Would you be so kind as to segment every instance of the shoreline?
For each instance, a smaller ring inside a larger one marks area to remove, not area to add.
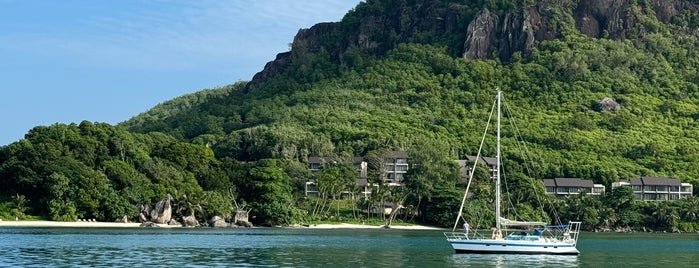
[[[36,221],[0,221],[0,228],[5,227],[53,227],[76,228],[153,228],[151,227],[141,227],[139,222],[130,222],[126,223],[118,222],[92,222],[84,221],[68,222],[54,221],[38,220]],[[279,228],[297,228],[320,229],[383,229],[382,225],[351,224],[347,223],[340,223],[334,224],[325,223],[321,224],[299,225],[284,227]],[[444,228],[420,225],[393,225],[388,229],[413,230],[448,230]],[[157,224],[158,227],[163,228],[187,228],[179,225]]]
[[[0,228],[3,227],[59,227],[80,228],[84,227],[89,228],[148,228],[146,227],[140,227],[141,223],[137,222],[130,222],[126,223],[120,222],[94,222],[82,221],[70,222],[52,221],[39,220],[35,221],[0,221]],[[178,225],[157,224],[158,227],[165,228],[178,228],[183,227]]]
[[[298,228],[323,229],[383,229],[383,225],[373,225],[357,224],[341,223],[336,224],[315,224],[299,226]],[[447,230],[444,228],[436,227],[420,225],[391,225],[390,229],[413,230]]]

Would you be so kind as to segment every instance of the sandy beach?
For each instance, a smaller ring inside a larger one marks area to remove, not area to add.
[[[122,227],[139,228],[141,223],[135,222],[124,223],[116,222],[100,222],[82,221],[70,222],[48,221],[4,221],[4,220],[0,222],[0,227],[79,227],[92,227],[113,228]],[[158,224],[159,227],[164,227],[168,228],[177,227],[182,227],[177,225]]]
[[[383,227],[380,225],[373,225],[355,224],[342,223],[338,224],[316,224],[310,225],[306,228],[332,229],[379,229]],[[392,225],[389,229],[395,229],[418,230],[445,230],[447,229],[441,228],[428,226],[416,225]]]
[[[113,228],[140,228],[140,223],[136,222],[123,223],[117,222],[100,222],[82,221],[70,222],[48,221],[13,221],[0,221],[0,228],[3,227],[69,227],[73,228],[90,227]],[[329,229],[379,229],[383,226],[378,225],[350,224],[346,223],[341,223],[337,224],[316,224],[305,226],[299,226],[294,228],[306,228]],[[447,230],[442,228],[418,225],[392,225],[390,229],[422,230]],[[183,226],[176,225],[158,224],[159,227],[170,228],[177,228]]]

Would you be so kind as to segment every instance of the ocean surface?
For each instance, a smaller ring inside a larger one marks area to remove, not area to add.
[[[582,233],[578,245],[581,254],[577,256],[525,255],[485,255],[455,254],[444,238],[442,231],[426,230],[368,229],[315,229],[263,228],[241,229],[133,228],[36,228],[6,227],[0,229],[0,267],[328,267],[566,267],[699,267],[699,234],[593,233]]]

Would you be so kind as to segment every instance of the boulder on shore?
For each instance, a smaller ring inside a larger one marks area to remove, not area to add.
[[[186,227],[195,227],[199,226],[199,224],[197,220],[194,216],[185,216],[187,217],[183,217],[183,225]]]
[[[144,222],[139,225],[139,227],[159,227],[156,223],[150,222]]]
[[[156,203],[155,207],[151,208],[149,204],[141,205],[139,216],[139,221],[143,223],[146,222],[153,222],[159,224],[167,224],[172,218],[172,208],[171,203],[172,197],[168,194],[166,198]]]
[[[253,225],[252,223],[248,221],[239,220],[235,222],[235,225],[241,227],[245,227],[249,228],[253,227]]]
[[[115,222],[122,223],[127,223],[129,222],[128,218],[129,217],[125,215],[121,218],[119,218],[115,220]]]
[[[229,227],[229,225],[224,219],[219,216],[213,216],[208,222],[210,227]]]
[[[150,213],[150,217],[151,221],[160,224],[164,224],[168,223],[171,219],[172,212],[171,201],[172,197],[168,194],[166,198],[158,202]]]

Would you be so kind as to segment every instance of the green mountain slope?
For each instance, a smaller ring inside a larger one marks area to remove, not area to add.
[[[310,155],[363,155],[370,151],[385,148],[410,150],[415,141],[428,138],[450,145],[454,158],[474,153],[492,96],[498,86],[504,90],[512,108],[517,114],[523,135],[543,161],[544,177],[585,177],[608,185],[613,181],[641,175],[669,176],[692,182],[699,178],[699,169],[695,167],[699,145],[696,139],[698,61],[696,35],[687,34],[687,27],[696,27],[692,22],[697,14],[684,12],[663,24],[650,10],[651,2],[629,3],[638,13],[632,17],[641,21],[635,28],[626,30],[628,39],[593,38],[586,35],[574,23],[581,6],[535,2],[537,9],[547,5],[556,13],[557,38],[539,41],[528,51],[515,52],[510,59],[469,60],[461,57],[463,37],[469,22],[487,3],[476,5],[461,4],[456,1],[367,1],[348,14],[340,23],[310,30],[306,37],[297,36],[286,67],[274,75],[251,81],[255,86],[237,84],[225,95],[214,96],[183,112],[152,121],[139,116],[122,124],[135,131],[161,131],[186,140],[210,144],[218,157],[231,156],[240,160],[271,158],[305,159]],[[452,26],[422,27],[419,21],[424,17],[400,17],[400,11],[414,6],[415,14],[428,5],[460,6],[449,12],[461,14]],[[387,20],[386,26],[368,31],[389,34],[377,37],[382,45],[364,49],[353,43],[359,21],[378,17]],[[598,103],[608,97],[621,105],[618,111],[600,111]],[[490,7],[501,15],[517,8],[516,4],[502,4]],[[317,44],[310,50],[307,43]],[[643,34],[633,31],[643,29]]]

